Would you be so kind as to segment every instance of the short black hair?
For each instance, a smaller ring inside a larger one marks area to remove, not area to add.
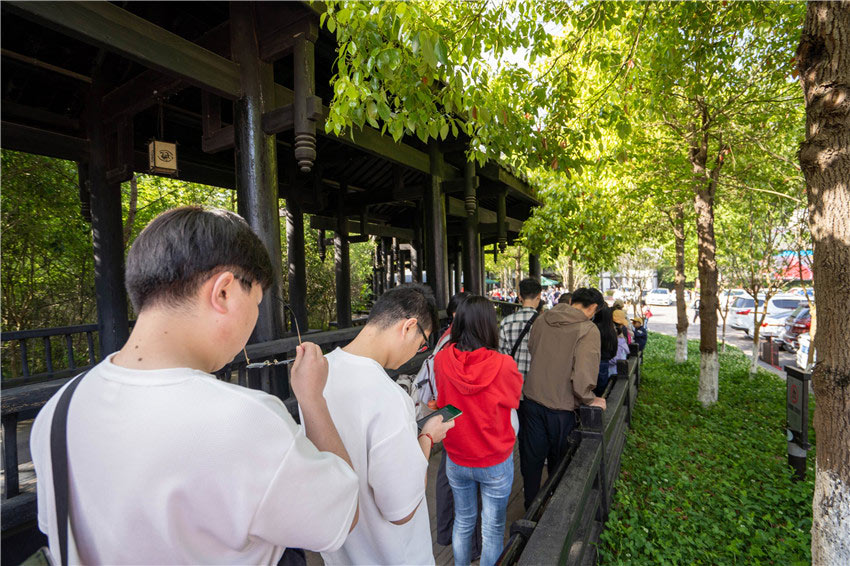
[[[571,304],[572,302],[572,293],[567,292],[560,295],[558,301],[559,304],[564,303]]]
[[[596,305],[600,308],[607,305],[604,300],[604,298],[600,291],[594,288],[578,288],[572,295],[572,305],[580,304],[585,307],[592,305]]]
[[[450,340],[456,344],[457,349],[464,351],[472,351],[483,347],[492,350],[497,350],[499,341],[498,334],[498,325],[495,308],[492,302],[485,297],[473,294],[460,304],[453,321]]]
[[[452,296],[446,308],[447,315],[452,318],[456,312],[459,304],[466,300],[471,294],[470,292],[462,291]]]
[[[520,281],[519,288],[520,297],[525,300],[534,298],[542,292],[542,287],[539,281],[534,278],[527,278]]]
[[[438,320],[435,296],[429,286],[417,283],[408,283],[387,290],[377,300],[370,312],[367,324],[374,324],[382,328],[386,328],[403,319],[416,318],[425,331],[429,330],[433,333],[438,327]]]
[[[204,280],[217,273],[231,270],[247,290],[256,282],[265,290],[272,284],[275,278],[268,252],[258,237],[243,218],[233,212],[224,209],[195,206],[183,206],[165,211],[152,220],[136,238],[128,254],[125,273],[126,288],[135,311],[139,313],[148,305],[156,303],[178,306],[195,293]]]

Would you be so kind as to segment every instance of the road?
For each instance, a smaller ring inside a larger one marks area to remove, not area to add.
[[[648,324],[648,330],[676,337],[676,305],[668,307],[662,306],[650,306],[653,314]],[[739,348],[750,357],[752,353],[752,340],[742,331],[733,329],[727,326],[726,331],[726,339],[727,345],[732,345]],[[700,336],[700,318],[694,324],[693,320],[694,312],[691,308],[687,310],[689,319],[688,338],[698,340]],[[779,356],[780,367],[796,363],[795,354],[787,352],[780,351]],[[761,367],[776,374],[784,379],[785,375],[784,371],[759,361]],[[718,326],[718,341],[722,341],[722,329]]]

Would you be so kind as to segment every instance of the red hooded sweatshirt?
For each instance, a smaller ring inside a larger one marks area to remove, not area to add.
[[[456,419],[454,427],[449,430],[443,442],[445,449],[455,464],[468,467],[488,467],[504,462],[513,451],[515,436],[510,419],[510,410],[518,407],[523,380],[514,360],[511,356],[483,348],[472,351],[459,351],[453,342],[442,349],[434,359],[437,388],[437,402],[440,407],[450,404],[464,412]]]

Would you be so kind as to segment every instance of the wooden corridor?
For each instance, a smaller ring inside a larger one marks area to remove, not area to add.
[[[434,450],[429,462],[426,496],[428,507],[433,545],[433,552],[437,566],[449,566],[454,563],[451,546],[442,546],[436,543],[436,483],[437,473],[442,455],[442,448],[440,444],[438,448]],[[514,480],[506,514],[506,523],[504,541],[508,542],[509,534],[508,530],[513,522],[522,518],[524,512],[522,490],[522,479],[519,468],[519,457],[517,445],[514,451]],[[324,564],[319,554],[307,552],[307,566],[318,566]],[[547,474],[544,467],[541,485],[545,484]]]

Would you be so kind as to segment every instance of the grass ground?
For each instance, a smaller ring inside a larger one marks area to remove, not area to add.
[[[749,358],[733,347],[720,357],[719,402],[705,410],[697,401],[699,366],[698,342],[690,341],[687,364],[674,364],[675,338],[651,333],[645,353],[641,386],[624,453],[612,510],[599,544],[599,564],[810,564],[810,536],[814,471],[814,450],[809,452],[807,480],[796,484],[787,465],[785,426],[785,381],[763,370],[751,378],[748,373]],[[809,441],[815,444],[813,431],[810,426]]]

